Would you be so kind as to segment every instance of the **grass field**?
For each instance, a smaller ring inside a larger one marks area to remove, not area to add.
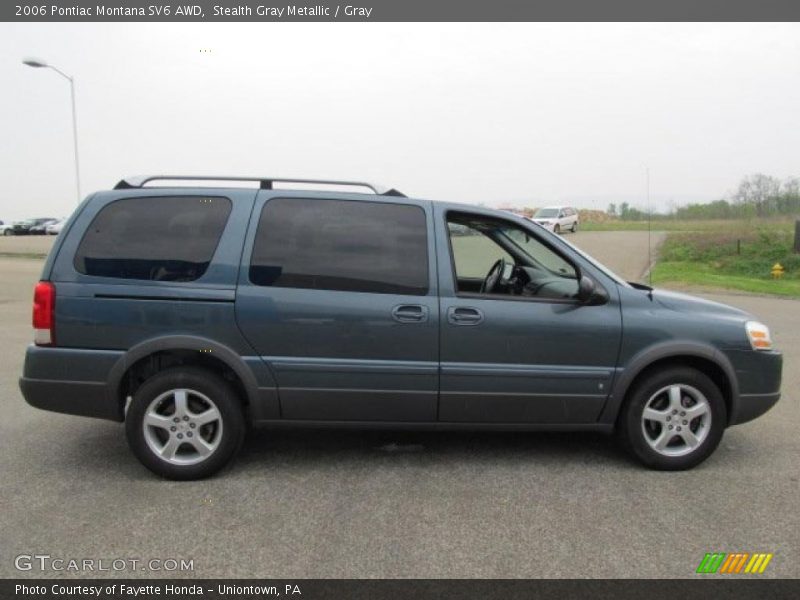
[[[651,221],[650,228],[654,231],[675,231],[692,232],[697,231],[708,232],[735,231],[744,233],[759,229],[765,229],[783,231],[792,231],[794,226],[794,218],[771,218],[769,219],[732,220],[692,220],[660,219]],[[580,228],[585,231],[645,231],[649,228],[647,221],[633,221],[612,220],[603,222],[595,222],[585,221],[580,224]]]
[[[794,224],[791,220],[753,221],[706,221],[682,222],[680,228],[673,229],[660,249],[658,261],[652,273],[652,282],[657,285],[676,283],[694,287],[715,288],[785,296],[800,297],[800,255],[792,252]],[[780,263],[786,269],[782,279],[773,279],[770,268],[776,263]]]

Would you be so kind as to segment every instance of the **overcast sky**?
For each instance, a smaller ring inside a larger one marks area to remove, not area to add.
[[[613,201],[645,206],[645,165],[649,165],[654,208],[720,197],[734,189],[742,176],[759,171],[783,178],[800,175],[800,24],[362,24],[327,23],[225,24],[4,24],[0,24],[0,219],[69,215],[75,204],[69,84],[52,71],[23,66],[20,59],[30,55],[46,59],[76,77],[83,194],[110,187],[124,175],[150,173],[259,175],[374,180],[414,196],[474,203],[532,205],[571,203],[580,207],[604,209]]]

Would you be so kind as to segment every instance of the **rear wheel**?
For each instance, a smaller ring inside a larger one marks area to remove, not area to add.
[[[576,233],[578,229],[578,223],[577,221],[573,223],[571,230],[572,233]]]
[[[197,367],[175,367],[158,373],[141,385],[134,395],[126,417],[126,433],[130,448],[143,465],[155,473],[164,477],[181,480],[198,479],[212,475],[224,467],[238,451],[244,438],[245,421],[240,400],[234,388],[226,381],[212,372]]]
[[[623,443],[644,464],[657,470],[680,470],[692,468],[710,456],[718,445],[724,432],[727,416],[726,407],[721,393],[711,379],[697,370],[685,367],[672,367],[659,372],[655,371],[641,379],[630,392],[620,417],[619,430]]]
[[[4,235],[7,236],[11,236],[14,234],[12,229],[7,229],[4,231]]]

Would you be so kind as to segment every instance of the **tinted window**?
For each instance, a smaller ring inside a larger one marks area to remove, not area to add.
[[[143,280],[170,281],[192,281],[202,276],[208,267],[217,246],[231,209],[230,199],[215,197],[182,197],[156,197],[124,199],[110,203],[98,213],[84,235],[75,257],[74,265],[79,272],[94,276]]]
[[[426,215],[422,209],[415,206],[373,202],[299,199],[275,199],[266,203],[260,218],[250,266],[250,279],[256,285],[381,293],[424,295],[428,288],[428,269]]]

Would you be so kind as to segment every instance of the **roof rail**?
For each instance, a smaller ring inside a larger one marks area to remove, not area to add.
[[[290,183],[360,187],[367,188],[378,195],[407,197],[396,189],[364,182],[329,180],[260,177],[207,176],[182,176],[160,175],[148,175],[127,177],[121,180],[115,185],[114,189],[125,189],[142,188],[151,181],[225,181],[258,182],[260,189],[269,190],[273,189],[274,183]]]

